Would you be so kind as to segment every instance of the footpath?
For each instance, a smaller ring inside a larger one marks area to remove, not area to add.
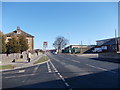
[[[6,69],[0,70],[1,71],[5,71],[17,69],[24,68],[36,65],[33,63],[37,61],[42,57],[47,55],[42,54],[40,55],[39,55],[31,59],[29,63],[27,60],[21,59],[17,60],[14,62],[1,63],[0,66],[9,65],[11,65],[15,67],[11,69]],[[45,63],[47,62],[43,62],[41,63]]]

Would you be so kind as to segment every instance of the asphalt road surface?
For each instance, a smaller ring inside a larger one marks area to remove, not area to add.
[[[119,88],[120,83],[119,82],[119,69],[120,71],[119,65],[120,64],[116,63],[101,61],[92,59],[89,57],[82,57],[68,55],[64,55],[58,54],[59,55],[48,54],[49,58],[50,56],[50,61],[44,64],[42,64],[26,68],[19,69],[15,70],[5,71],[2,73],[2,82],[3,80],[2,87],[3,89],[8,88],[65,88],[71,90],[74,88]]]

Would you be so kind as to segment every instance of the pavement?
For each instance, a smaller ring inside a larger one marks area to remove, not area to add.
[[[44,57],[44,54],[40,54],[42,55],[39,55],[31,59],[31,61],[29,63],[28,61],[23,59],[18,59],[14,61],[16,62],[12,62],[2,63],[2,65],[11,65],[16,66],[12,69],[8,69],[0,70],[0,71],[4,71],[16,69],[28,67],[35,65],[33,63],[40,59],[43,55]]]
[[[102,88],[108,89],[111,88],[120,88],[120,82],[119,84],[120,79],[119,74],[120,76],[120,70],[119,63],[106,62],[92,59],[88,57],[70,55],[58,54],[59,55],[48,54],[48,55],[50,59],[47,63],[37,65],[25,68],[15,69],[17,70],[3,71],[2,74],[2,87],[3,89],[16,88],[34,88],[32,89],[40,88],[38,89],[49,88],[56,89],[56,88],[72,90],[80,88],[82,89],[91,88],[95,89]]]

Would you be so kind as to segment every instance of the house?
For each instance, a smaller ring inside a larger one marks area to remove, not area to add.
[[[92,52],[93,48],[94,50],[95,45],[71,45],[69,46],[65,48],[64,47],[64,51],[63,49],[62,52],[67,53],[71,52],[72,53],[88,53]]]
[[[5,40],[6,43],[10,41],[8,40],[12,38],[10,37],[13,35],[19,36],[21,34],[25,35],[27,40],[29,49],[27,50],[34,50],[34,36],[31,35],[27,33],[20,29],[20,27],[16,27],[18,28],[12,32],[5,34],[6,36],[6,42]]]

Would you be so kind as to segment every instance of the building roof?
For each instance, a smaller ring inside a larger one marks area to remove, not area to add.
[[[10,36],[15,35],[19,36],[21,34],[25,35],[27,37],[35,37],[27,33],[20,29],[20,27],[16,27],[18,28],[12,32],[5,34],[7,37],[12,37]]]
[[[97,45],[71,45],[64,48],[68,48],[72,46],[78,46],[78,47],[82,46],[91,47],[95,47]]]
[[[95,45],[69,45],[72,46],[97,46]],[[68,45],[68,47],[69,47],[69,46]]]
[[[118,43],[118,41],[120,38],[120,37],[115,37],[117,38],[113,38],[101,40],[95,41],[99,44],[97,45],[112,45]],[[116,42],[116,40],[117,40],[117,41]]]
[[[97,42],[104,41],[113,39],[117,39],[120,38],[120,37],[115,37],[117,38],[112,38],[100,40],[95,41]]]

